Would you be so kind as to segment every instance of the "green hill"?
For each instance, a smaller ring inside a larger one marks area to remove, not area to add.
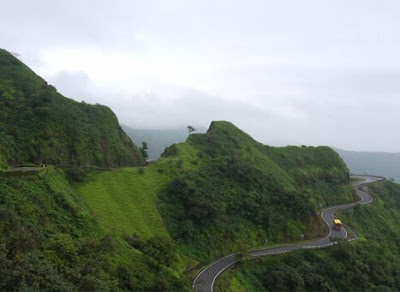
[[[36,176],[0,177],[0,233],[0,274],[7,275],[0,284],[0,290],[18,289],[23,290],[57,289],[80,290],[189,290],[195,273],[211,260],[241,248],[313,238],[324,234],[323,224],[317,215],[317,210],[324,206],[353,200],[347,169],[338,155],[328,147],[292,147],[274,148],[260,144],[229,122],[212,122],[207,134],[192,134],[186,142],[168,147],[159,160],[150,166],[107,170],[73,168],[49,170]]]
[[[348,171],[339,156],[328,147],[290,147],[274,148],[260,144],[230,123],[226,122],[213,122],[206,134],[192,134],[186,142],[169,147],[156,163],[144,168],[136,168],[107,171],[96,174],[92,181],[78,184],[76,189],[103,227],[119,234],[134,234],[139,238],[145,239],[157,235],[173,238],[178,244],[182,253],[190,258],[206,263],[211,259],[236,250],[241,244],[250,247],[313,238],[324,234],[323,224],[317,215],[317,211],[325,206],[354,200],[351,187],[348,183]]]
[[[6,51],[0,49],[0,106],[1,110],[0,121],[0,168],[28,164],[44,164],[112,167],[141,165],[144,159],[137,148],[119,126],[118,120],[114,114],[108,107],[100,105],[91,105],[74,101],[59,94],[53,86],[49,85],[15,57]]]
[[[221,121],[212,123],[206,134],[192,134],[185,143],[171,146],[163,154],[160,162],[174,166],[175,175],[160,194],[160,209],[170,233],[178,242],[200,257],[223,255],[235,249],[240,243],[250,247],[268,244],[312,238],[322,234],[321,226],[317,214],[318,209],[325,206],[354,200],[349,182],[349,173],[342,159],[329,147],[290,147],[274,148],[260,144],[230,123]]]
[[[238,267],[225,276],[220,284],[220,291],[398,291],[400,287],[400,235],[398,226],[400,225],[400,185],[389,182],[378,182],[370,186],[370,191],[376,201],[372,204],[364,205],[345,211],[341,211],[340,217],[344,219],[361,239],[351,243],[344,242],[334,247],[325,249],[296,251],[288,254],[273,256],[248,262],[244,265]]]

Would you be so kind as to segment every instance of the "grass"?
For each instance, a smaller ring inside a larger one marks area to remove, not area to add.
[[[1,291],[22,290],[65,290],[92,291],[96,290],[125,291],[189,291],[190,283],[186,284],[184,272],[191,261],[177,254],[177,259],[172,266],[162,264],[156,267],[154,253],[146,252],[149,245],[145,237],[153,234],[168,236],[162,221],[156,209],[156,202],[151,194],[156,193],[141,182],[146,174],[151,182],[152,170],[139,174],[136,168],[124,169],[99,173],[91,183],[71,186],[62,169],[57,168],[30,179],[0,176],[0,259]],[[142,235],[140,245],[134,247],[117,233],[112,231],[116,227],[106,227],[110,218],[112,223],[119,220],[125,223],[118,230],[122,232],[132,230]],[[89,208],[88,197],[78,193],[73,189],[81,187],[88,192],[97,191],[96,195],[103,199],[97,206]],[[108,212],[111,217],[106,217],[96,221],[92,216],[98,205],[108,205]],[[129,177],[133,177],[133,183],[144,192],[135,192],[131,184],[125,184]],[[104,182],[109,184],[114,190],[107,194],[110,189],[104,186]],[[133,230],[131,225],[126,225],[127,220],[138,228]],[[142,209],[139,213],[132,206]],[[115,185],[124,186],[119,190]],[[130,215],[126,208],[131,209]]]
[[[349,210],[345,210],[339,211],[340,216],[345,220],[350,227],[358,236],[376,240],[384,237],[386,244],[392,244],[391,241],[396,242],[396,237],[399,237],[398,225],[400,221],[400,216],[398,210],[400,207],[400,186],[389,182],[385,182],[377,182],[369,186],[370,192],[374,198],[374,203],[356,207]]]
[[[155,236],[160,236],[170,238],[168,231],[159,211],[157,208],[157,196],[159,192],[171,179],[171,175],[169,171],[174,172],[176,167],[175,162],[171,165],[166,161],[161,158],[157,163],[144,168],[123,168],[115,170],[99,172],[95,175],[94,180],[89,182],[76,184],[74,186],[79,196],[86,204],[91,211],[95,219],[106,232],[111,232],[118,237],[125,234],[130,235],[135,234],[143,241]],[[179,260],[175,270],[182,274],[176,276],[181,277],[185,271],[189,270],[199,262],[181,254],[177,254]],[[128,253],[124,252],[124,244],[122,244],[117,255],[121,257],[118,261],[129,261],[128,258],[136,261],[137,254]],[[185,166],[181,166],[182,170]]]
[[[240,281],[235,278],[234,277],[230,283],[229,284],[229,288],[227,288],[231,291],[243,292],[247,291],[245,287],[240,283]]]
[[[139,236],[145,239],[157,235],[169,237],[169,235],[160,214],[157,209],[157,195],[159,191],[169,180],[169,176],[158,172],[154,166],[143,168],[144,172],[140,173],[139,168],[126,168],[98,173],[93,181],[83,184],[76,185],[77,191],[92,211],[96,219],[107,231],[111,231],[120,234],[126,234],[131,235],[135,232]]]
[[[195,148],[182,143],[173,145],[170,151],[174,153],[173,157],[162,157],[154,164],[147,167],[123,168],[107,171],[97,173],[93,181],[77,184],[76,183],[75,188],[81,197],[92,211],[95,218],[105,230],[119,234],[124,234],[131,235],[135,233],[143,239],[158,235],[170,237],[165,224],[157,207],[157,197],[162,188],[170,182],[172,178],[180,173],[196,169],[200,166],[197,161],[197,152]]]

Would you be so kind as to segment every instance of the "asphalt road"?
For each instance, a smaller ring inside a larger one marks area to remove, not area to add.
[[[333,224],[334,214],[336,210],[346,209],[351,208],[357,205],[370,203],[373,202],[373,198],[361,189],[363,185],[374,182],[381,179],[380,177],[364,176],[353,176],[353,178],[359,178],[364,180],[353,183],[353,186],[360,199],[359,201],[352,203],[334,206],[324,209],[321,213],[322,218],[329,227],[329,233],[326,237],[305,243],[291,244],[277,247],[257,249],[249,251],[249,256],[256,257],[283,253],[304,248],[317,248],[324,247],[336,244],[338,239],[347,239],[347,232],[343,227],[339,230],[333,229]],[[214,262],[198,274],[193,283],[193,287],[196,292],[213,292],[214,285],[216,280],[221,273],[236,262],[235,255],[231,254]]]

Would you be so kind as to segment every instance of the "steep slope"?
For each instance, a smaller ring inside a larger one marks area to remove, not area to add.
[[[400,223],[400,185],[384,181],[371,184],[369,193],[374,196],[375,203],[344,211],[339,216],[345,220],[361,239],[352,243],[343,243],[329,249],[296,251],[289,254],[273,256],[267,258],[251,261],[231,271],[231,274],[225,276],[220,286],[220,291],[357,291],[398,291],[400,287],[400,235],[398,227]]]
[[[115,232],[119,234],[135,234],[144,239],[147,239],[156,235],[161,236],[169,237],[166,227],[156,206],[157,195],[162,187],[168,182],[169,177],[157,172],[152,166],[145,169],[126,168],[98,173],[93,180],[77,186],[78,193],[82,195],[84,200],[91,209],[97,220],[106,230]]]
[[[349,183],[349,173],[343,161],[334,151],[327,147],[292,147],[274,148],[260,144],[230,123],[226,122],[213,122],[205,135],[192,134],[185,144],[173,145],[165,151],[160,162],[171,165],[169,172],[175,174],[171,181],[164,189],[160,196],[160,208],[172,237],[201,258],[219,256],[232,251],[241,244],[251,247],[268,244],[306,239],[321,235],[323,231],[316,215],[320,207],[353,200],[352,189]]]
[[[58,165],[103,166],[111,167],[139,165],[143,163],[143,159],[138,149],[120,127],[117,119],[113,112],[105,106],[80,103],[66,98],[59,94],[53,86],[49,85],[15,57],[6,51],[0,49],[0,106],[1,110],[0,121],[0,167],[13,166],[30,163],[37,164],[54,164]]]
[[[313,238],[324,234],[323,224],[317,215],[317,210],[325,206],[354,200],[346,166],[337,154],[328,147],[290,147],[274,148],[260,144],[230,123],[221,121],[212,123],[206,134],[192,134],[185,143],[175,144],[168,148],[156,163],[144,168],[135,168],[102,172],[96,175],[92,181],[75,185],[80,196],[94,213],[99,223],[106,229],[117,233],[132,235],[145,240],[156,235],[172,238],[178,243],[181,253],[191,258],[206,264],[212,258],[226,254],[244,246],[250,247]]]
[[[96,221],[96,216],[77,195],[60,169],[49,171],[39,177],[26,179],[0,177],[0,291],[51,290],[91,291],[99,290],[126,291],[189,291],[189,285],[185,284],[183,276],[176,270],[179,264],[175,245],[169,239],[160,236],[147,240],[138,240],[134,238],[123,239],[120,235],[104,228]]]
[[[400,153],[371,152],[364,152],[348,151],[339,149],[335,149],[339,155],[343,158],[351,172],[356,174],[367,173],[385,176],[386,177],[395,179],[398,182],[400,182]]]

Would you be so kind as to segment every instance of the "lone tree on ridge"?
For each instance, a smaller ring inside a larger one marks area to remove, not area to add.
[[[197,130],[198,129],[196,129],[191,126],[187,126],[187,129],[189,133],[189,137],[191,133]]]
[[[142,143],[142,147],[140,147],[140,150],[144,158],[147,159],[148,157],[148,152],[147,154],[148,147],[147,142],[143,141]]]

